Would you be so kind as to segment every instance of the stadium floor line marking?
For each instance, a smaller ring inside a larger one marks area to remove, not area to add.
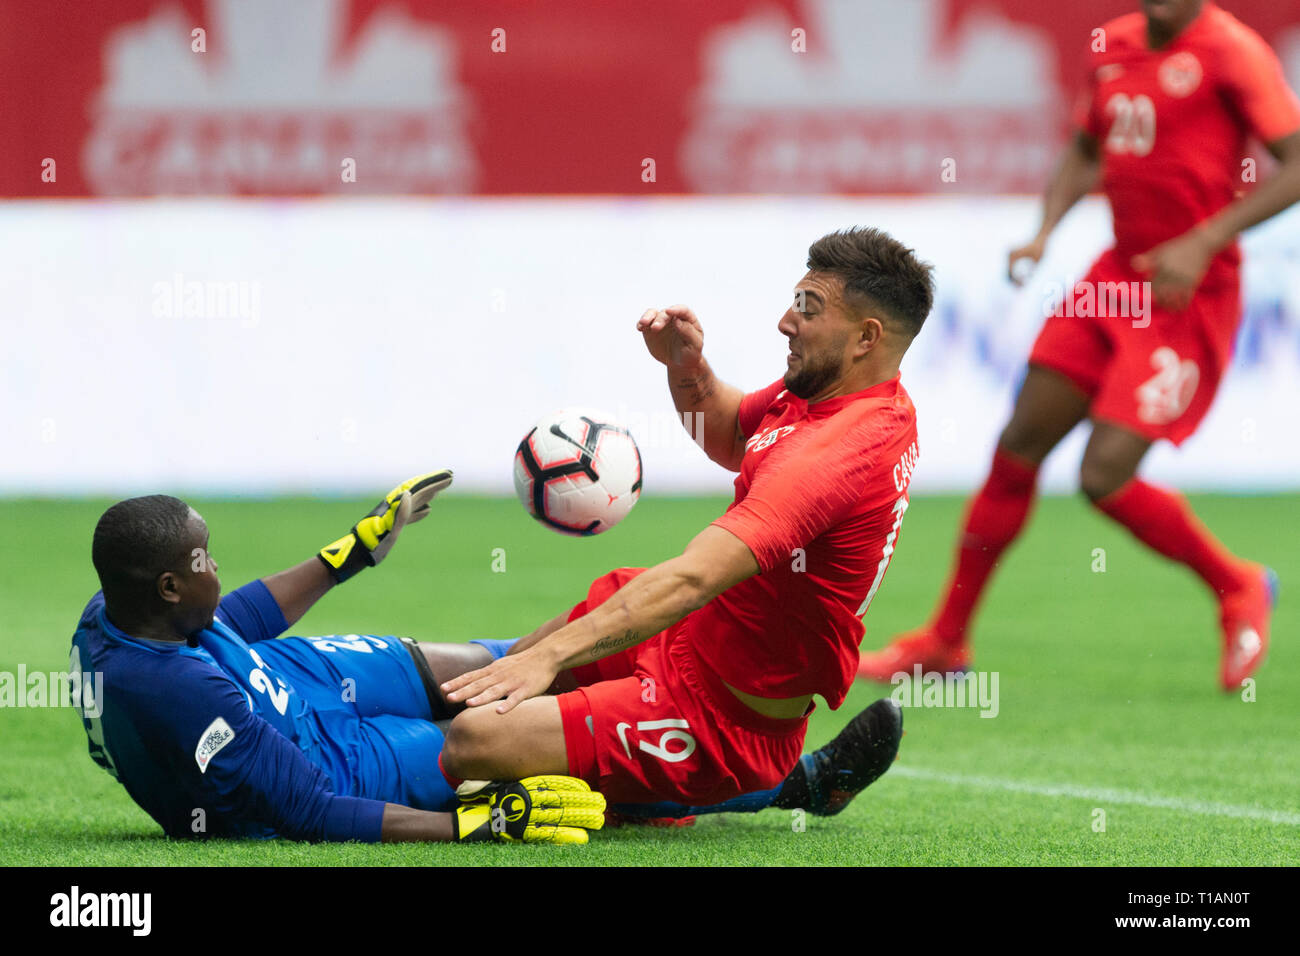
[[[1258,820],[1281,825],[1300,826],[1300,813],[1263,808],[1184,799],[1109,788],[1086,787],[1068,784],[1037,784],[1009,779],[959,774],[911,766],[896,766],[890,770],[890,774],[924,781],[1045,796],[1093,800],[1099,803],[1129,804],[1202,815]]]

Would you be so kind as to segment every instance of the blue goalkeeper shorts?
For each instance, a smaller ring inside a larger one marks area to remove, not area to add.
[[[456,807],[455,796],[437,766],[443,743],[443,731],[434,723],[430,695],[436,693],[417,649],[392,636],[332,635],[320,637],[290,637],[257,643],[257,650],[270,666],[289,679],[313,717],[317,740],[297,742],[307,756],[329,774],[340,794],[380,800],[428,810],[446,810]]]

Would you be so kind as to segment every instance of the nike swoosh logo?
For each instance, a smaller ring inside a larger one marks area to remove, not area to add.
[[[586,455],[592,455],[592,449],[588,448],[585,444],[580,443],[570,437],[563,432],[558,425],[552,425],[550,430],[552,434],[558,436],[578,449]]]

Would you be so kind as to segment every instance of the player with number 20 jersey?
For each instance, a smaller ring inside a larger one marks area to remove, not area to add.
[[[1278,60],[1260,36],[1209,0],[1142,0],[1143,12],[1122,16],[1093,31],[1087,86],[1075,112],[1075,136],[1046,192],[1041,229],[1031,242],[1011,252],[1009,269],[1015,282],[1019,264],[1038,261],[1056,224],[1099,180],[1113,211],[1115,241],[1047,319],[1029,355],[1028,370],[1011,419],[999,437],[987,482],[971,502],[959,540],[956,568],[930,622],[862,658],[860,676],[882,682],[914,667],[945,672],[970,666],[969,624],[1001,554],[1019,534],[1030,513],[1039,466],[1056,444],[1086,417],[1093,427],[1080,468],[1080,487],[1094,507],[1159,554],[1185,565],[1204,581],[1218,602],[1222,648],[1219,681],[1224,691],[1236,691],[1264,660],[1277,581],[1271,570],[1230,553],[1199,521],[1181,495],[1142,480],[1136,471],[1152,443],[1163,438],[1178,446],[1194,432],[1207,413],[1229,362],[1241,314],[1237,234],[1300,201],[1300,103],[1286,84]],[[1280,162],[1279,169],[1247,194],[1255,163],[1245,151],[1249,138],[1259,139]]]

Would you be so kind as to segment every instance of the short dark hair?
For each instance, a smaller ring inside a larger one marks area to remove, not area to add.
[[[807,264],[809,270],[837,275],[843,280],[846,298],[861,298],[893,319],[912,337],[919,332],[932,307],[934,298],[933,267],[917,259],[914,252],[883,231],[869,227],[855,227],[826,234],[810,246]]]
[[[180,499],[165,495],[151,495],[126,499],[111,506],[99,519],[93,535],[92,558],[109,609],[139,610],[144,608],[155,580],[181,556],[191,511],[190,506]]]

